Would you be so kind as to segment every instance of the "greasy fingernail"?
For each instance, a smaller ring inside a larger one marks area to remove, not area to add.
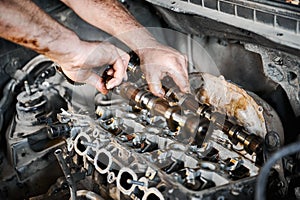
[[[112,76],[114,72],[113,70],[109,70],[107,71],[107,75],[108,75]]]
[[[116,79],[114,78],[110,80],[106,83],[106,88],[109,89],[111,89],[117,86],[118,84]]]
[[[111,89],[115,86],[109,82],[109,83],[106,84],[106,88],[109,89]]]

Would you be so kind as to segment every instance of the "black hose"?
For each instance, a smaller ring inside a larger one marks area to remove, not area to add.
[[[16,84],[15,80],[10,80],[10,82],[6,84],[6,85],[3,91],[3,96],[0,101],[0,132],[2,132],[2,129],[4,125],[5,114],[10,107],[13,102],[15,98],[15,93],[14,95],[15,90],[14,89],[16,85]]]
[[[270,157],[270,158],[265,164],[261,170],[259,175],[257,179],[256,189],[255,198],[257,200],[265,200],[266,198],[266,186],[268,179],[269,172],[272,167],[276,162],[276,161],[285,156],[293,154],[300,151],[300,141],[295,143],[294,143],[287,146],[279,150]]]

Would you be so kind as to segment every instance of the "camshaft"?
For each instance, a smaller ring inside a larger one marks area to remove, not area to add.
[[[229,138],[233,144],[237,144],[239,142],[244,145],[244,149],[250,154],[260,152],[262,148],[262,138],[252,133],[248,133],[244,128],[229,121],[226,116],[218,112],[212,112],[212,109],[206,105],[201,105],[191,94],[183,94],[178,98],[179,105],[173,106],[170,105],[167,99],[157,97],[147,90],[140,89],[130,83],[127,82],[120,85],[120,95],[142,109],[148,109],[153,115],[157,115],[165,117],[171,131],[175,131],[180,126],[183,130],[184,136],[188,138],[197,137],[197,142],[201,144],[203,142],[207,132],[209,124],[211,123],[224,132]],[[189,115],[182,114],[182,108],[186,108],[196,114],[187,114]]]

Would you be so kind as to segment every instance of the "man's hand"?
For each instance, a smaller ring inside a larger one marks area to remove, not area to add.
[[[89,42],[81,41],[75,33],[61,25],[44,12],[30,0],[0,0],[0,37],[2,37],[34,50],[48,57],[55,62],[59,64],[66,75],[73,81],[87,83],[93,85],[102,93],[107,93],[107,90],[119,85],[126,74],[126,70],[129,60],[129,55],[109,43],[101,42]],[[108,72],[113,78],[106,83],[102,79],[93,69],[107,64],[113,66],[113,70]]]
[[[130,13],[120,4],[118,0],[61,0],[75,11],[84,20],[116,37],[137,53],[140,58],[142,70],[145,74],[150,90],[156,95],[161,97],[164,93],[161,86],[161,79],[167,75],[171,77],[183,92],[189,92],[189,86],[187,70],[187,61],[185,57],[174,49],[159,44],[151,34],[142,25],[138,23]]]
[[[160,97],[164,96],[165,92],[162,88],[161,80],[166,76],[170,76],[174,81],[181,91],[186,92],[190,92],[188,77],[187,62],[187,58],[183,55],[177,51],[169,47],[164,46],[158,43],[156,46],[150,48],[146,48],[138,50],[138,52],[141,62],[141,68],[145,75],[146,80],[149,86],[150,91],[155,95]]]
[[[81,41],[75,33],[61,25],[45,13],[37,6],[29,0],[0,0],[0,37],[2,37],[34,50],[48,57],[62,66],[64,73],[74,81],[87,83],[93,85],[102,93],[107,93],[107,89],[110,89],[120,84],[122,80],[126,75],[125,71],[129,60],[129,56],[119,49],[107,43],[94,43]],[[161,79],[168,74],[175,82],[184,93],[189,91],[186,63],[186,58],[178,52],[173,49],[164,46],[158,43],[149,32],[136,21],[117,0],[62,0],[73,9],[80,16],[88,22],[95,26],[100,28],[115,36],[126,44],[137,53],[141,60],[142,68],[144,72],[151,91],[158,96],[163,96],[164,92],[161,87]],[[104,83],[101,77],[92,70],[93,68],[107,64],[113,65],[113,70],[108,71],[108,75],[115,77],[107,83]]]
[[[129,60],[129,55],[120,49],[108,43],[104,42],[82,42],[77,52],[78,55],[74,55],[70,61],[66,58],[63,57],[58,59],[53,59],[62,67],[64,74],[74,81],[89,84],[93,86],[102,93],[105,94],[109,91],[107,90],[119,85],[126,76],[126,71]],[[103,66],[104,65],[112,65],[113,69],[108,71],[108,75],[114,77],[106,83],[97,72],[98,71],[92,70],[97,67]]]

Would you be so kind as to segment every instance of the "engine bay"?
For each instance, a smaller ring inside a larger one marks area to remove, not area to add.
[[[15,71],[6,71],[12,78],[6,81],[2,88],[1,111],[0,199],[113,199],[158,200],[187,199],[191,200],[204,199],[253,199],[259,188],[265,188],[267,199],[281,198],[292,199],[300,199],[300,153],[294,153],[276,160],[269,171],[267,185],[261,184],[258,180],[260,172],[272,156],[291,143],[299,140],[299,74],[300,60],[295,49],[288,45],[280,50],[268,45],[259,45],[246,40],[226,39],[213,36],[178,33],[161,27],[149,29],[156,37],[177,49],[185,49],[189,60],[189,77],[191,93],[185,94],[181,92],[170,78],[165,78],[162,83],[166,93],[163,98],[155,97],[149,90],[140,69],[139,58],[132,52],[128,73],[128,80],[104,95],[87,85],[71,84],[58,69],[58,65],[44,56],[16,51],[17,61],[11,56],[2,57],[18,67],[14,67]],[[84,24],[68,9],[59,6],[51,10],[53,16],[74,28],[77,23],[82,25],[77,29],[78,34],[91,40],[98,35],[103,35]],[[138,18],[147,13],[151,23],[161,23],[151,4],[132,1],[124,1],[130,10]],[[172,21],[168,14],[174,7],[167,12],[163,6],[157,9],[164,18]],[[209,64],[209,68],[201,67]],[[110,42],[117,43],[113,38]]]

